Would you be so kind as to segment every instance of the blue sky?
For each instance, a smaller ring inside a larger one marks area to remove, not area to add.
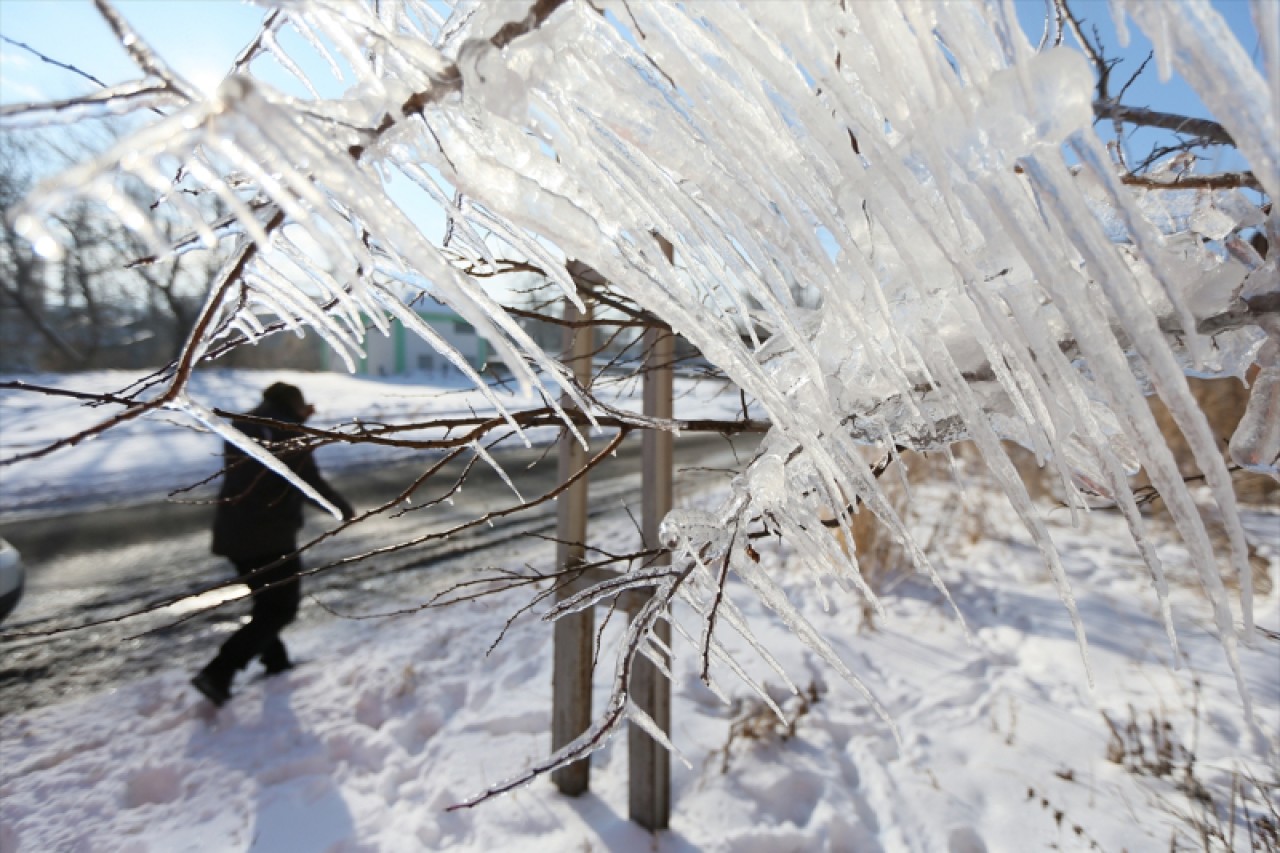
[[[201,87],[212,88],[222,76],[241,47],[251,41],[264,10],[233,0],[119,0],[115,6],[176,70]],[[88,0],[0,0],[0,34],[23,43],[59,61],[73,64],[110,85],[136,77],[137,71]],[[0,102],[10,103],[48,97],[65,97],[93,90],[92,84],[69,72],[45,64],[10,44],[1,44],[0,49]]]

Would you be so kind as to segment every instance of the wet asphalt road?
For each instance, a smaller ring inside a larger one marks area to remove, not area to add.
[[[0,628],[0,717],[99,692],[173,666],[193,673],[248,610],[242,601],[206,611],[205,607],[244,587],[233,586],[163,610],[109,624],[41,636],[17,636],[13,634],[52,631],[135,613],[151,604],[183,597],[232,576],[229,563],[208,553],[210,506],[162,503],[0,524],[0,535],[18,547],[28,568],[24,600]],[[529,532],[554,533],[555,503],[449,537],[307,577],[303,588],[337,609],[354,612],[411,606],[479,567],[521,565],[532,545]],[[443,529],[512,503],[511,491],[487,465],[477,465],[452,503],[392,518],[377,515],[308,551],[303,561],[310,568]],[[728,476],[689,468],[731,468],[748,459],[756,439],[748,436],[730,443],[722,436],[688,436],[676,440],[677,493],[699,483],[724,482]],[[640,516],[640,441],[633,436],[593,473],[590,487],[592,514],[622,513],[624,503]],[[361,511],[393,498],[427,466],[421,462],[329,477]],[[503,455],[500,460],[524,496],[532,497],[548,491],[556,482],[556,453],[537,448]],[[456,469],[432,477],[418,503],[442,493],[456,478]],[[304,597],[298,624],[315,624],[334,617]],[[300,542],[331,527],[332,519],[312,509]]]

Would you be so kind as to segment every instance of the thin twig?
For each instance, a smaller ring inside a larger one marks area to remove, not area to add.
[[[106,88],[107,84],[95,76],[73,65],[54,59],[25,43],[4,35],[0,33],[0,40],[32,54],[43,62],[64,69],[80,76],[101,87]]]

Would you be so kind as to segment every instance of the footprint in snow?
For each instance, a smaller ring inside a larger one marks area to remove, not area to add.
[[[964,826],[952,830],[948,839],[948,853],[987,853],[988,849],[981,837],[972,827]]]

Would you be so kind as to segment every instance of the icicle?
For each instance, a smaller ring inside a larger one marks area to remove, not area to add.
[[[849,683],[856,688],[892,733],[900,748],[903,741],[896,724],[868,686],[847,667],[827,642],[790,603],[781,589],[761,571],[749,562],[744,562],[739,571],[740,576],[760,595],[762,601],[781,618],[791,631]]]
[[[384,297],[381,302],[406,328],[413,331],[429,343],[467,377],[494,407],[499,414],[525,442],[527,447],[530,444],[525,432],[508,410],[465,358],[417,314],[405,306],[400,301],[376,288],[377,292]]]
[[[1246,642],[1253,634],[1252,571],[1230,477],[1204,414],[1196,403],[1147,303],[1138,294],[1115,252],[1078,197],[1063,189],[1065,169],[1032,159],[1027,165],[1028,174],[1045,188],[1043,196],[1057,213],[1064,228],[1073,230],[1074,243],[1085,257],[1129,334],[1135,348],[1142,356],[1157,390],[1183,434],[1221,509],[1235,564],[1241,580],[1241,596]],[[1198,558],[1205,561],[1201,576],[1218,579],[1207,543]],[[1228,614],[1220,614],[1227,620],[1219,629],[1234,635],[1234,627]],[[1193,526],[1203,531],[1197,516]]]
[[[675,746],[668,736],[657,724],[647,712],[633,702],[628,702],[626,708],[626,714],[629,721],[636,724],[657,743],[680,760],[688,769],[692,769],[693,765]]]
[[[282,67],[289,74],[299,81],[315,100],[321,100],[321,96],[309,77],[284,49],[280,45],[274,32],[263,32],[263,42],[271,55]]]
[[[326,62],[334,80],[340,82],[344,80],[344,75],[336,60],[323,42],[318,36],[306,16],[296,16],[290,18],[295,30],[314,50],[318,56]]]
[[[514,483],[503,468],[493,458],[484,448],[478,440],[471,443],[472,450],[492,468],[512,491],[521,504],[525,503],[525,500]]]
[[[227,205],[232,214],[255,244],[265,250],[269,243],[269,238],[258,219],[250,208],[227,185],[218,175],[215,169],[200,155],[194,157],[186,163],[186,170],[194,178],[202,182],[213,191],[220,201]],[[274,205],[267,213],[276,213]]]
[[[1229,448],[1232,459],[1242,467],[1280,479],[1280,360],[1275,342],[1270,342],[1268,353],[1259,357],[1258,364],[1267,361],[1253,381],[1246,411],[1230,440]]]
[[[1060,597],[1070,616],[1077,643],[1090,685],[1093,681],[1084,628],[1064,569],[1046,526],[1036,511],[1017,472],[989,425],[979,412],[961,375],[945,352],[931,353],[925,355],[932,355],[944,385],[949,386],[952,397],[959,405],[972,432],[973,437],[989,468],[1000,483],[1020,519],[1031,533],[1054,578]]]
[[[798,695],[800,691],[781,664],[757,638],[751,630],[747,621],[735,604],[726,596],[720,599],[718,614],[719,618],[732,627],[777,676],[793,695]],[[682,589],[682,594],[701,615],[706,620],[710,618],[709,603],[696,599],[688,589]],[[699,569],[705,582],[714,588],[715,584],[707,567],[703,566]],[[704,633],[701,649],[709,640],[713,649],[720,645]],[[746,683],[755,684],[742,672],[741,676]],[[730,663],[730,658],[726,651],[722,659]],[[704,621],[704,629],[710,625]]]
[[[1276,70],[1275,10],[1257,12],[1260,23],[1273,25],[1260,42],[1270,49],[1269,83],[1264,79],[1220,14],[1207,0],[1190,0],[1176,5],[1152,2],[1130,3],[1126,8],[1152,40],[1163,78],[1175,66],[1205,104],[1212,104],[1215,117],[1224,125],[1266,193],[1274,199],[1280,192],[1280,88],[1276,85],[1280,75]]]
[[[786,723],[786,715],[769,694],[764,685],[751,678],[739,662],[717,641],[713,640],[708,648],[712,658],[726,665],[747,687],[753,691],[781,722]],[[709,674],[703,683],[724,701],[728,701]],[[676,631],[694,646],[694,638],[677,622],[672,622]],[[799,691],[783,671],[783,682],[794,695],[798,695]],[[701,610],[701,604],[692,602],[687,588],[682,588],[681,595],[692,604],[696,610]],[[754,650],[762,648],[754,639],[747,640]],[[775,671],[781,672],[781,665],[776,665]]]
[[[338,520],[342,520],[343,513],[287,466],[257,442],[233,428],[212,412],[181,394],[164,407],[189,415],[217,435],[284,479]]]

